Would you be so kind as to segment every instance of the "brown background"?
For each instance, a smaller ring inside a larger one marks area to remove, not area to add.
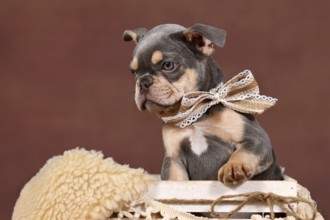
[[[330,6],[329,1],[174,1],[112,1],[108,0],[88,1],[18,1],[2,1],[0,8],[0,148],[1,187],[0,194],[0,219],[9,219],[21,188],[40,168],[50,158],[76,146],[100,150],[120,163],[128,164],[132,167],[141,167],[152,173],[159,173],[163,152],[160,129],[161,122],[150,114],[138,112],[133,101],[134,85],[133,79],[128,70],[133,44],[121,42],[121,34],[125,29],[143,26],[149,28],[162,23],[178,23],[188,27],[198,22],[216,26],[227,30],[227,43],[223,49],[218,49],[214,56],[226,74],[227,79],[245,69],[251,69],[261,87],[262,93],[279,98],[278,104],[259,118],[272,140],[280,164],[285,166],[287,173],[309,188],[323,214],[330,217],[329,198],[330,108],[329,96]]]

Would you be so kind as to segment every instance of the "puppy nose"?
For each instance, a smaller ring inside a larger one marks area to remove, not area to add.
[[[147,93],[149,88],[153,83],[153,80],[151,76],[147,75],[148,76],[143,76],[140,80],[140,92],[143,93]]]

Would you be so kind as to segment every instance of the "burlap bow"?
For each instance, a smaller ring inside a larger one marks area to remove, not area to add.
[[[245,70],[237,75],[227,82],[225,84],[221,83],[215,88],[208,92],[200,91],[189,92],[184,95],[182,99],[180,108],[177,114],[169,116],[162,117],[162,120],[166,123],[174,123],[182,128],[192,124],[199,118],[212,106],[221,103],[225,106],[241,113],[256,114],[260,114],[276,103],[277,99],[259,94],[259,87],[252,74],[249,70]]]

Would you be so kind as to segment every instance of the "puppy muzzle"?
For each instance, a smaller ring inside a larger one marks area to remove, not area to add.
[[[139,77],[136,82],[135,101],[138,108],[141,111],[146,109],[147,96],[149,91],[149,89],[152,85],[153,83],[153,79],[151,75],[147,74],[146,74]]]
[[[163,76],[153,76],[149,74],[141,75],[137,80],[136,85],[135,98],[136,104],[139,110],[147,110],[153,112],[165,111],[173,107],[176,103],[180,101],[183,95],[183,91],[177,88],[172,84]]]

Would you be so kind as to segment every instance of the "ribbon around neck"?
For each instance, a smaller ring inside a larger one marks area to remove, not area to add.
[[[175,115],[165,116],[161,119],[166,123],[175,123],[176,126],[183,128],[190,125],[196,121],[211,107],[220,103],[227,107],[232,109],[238,112],[250,114],[262,114],[267,109],[273,106],[277,101],[278,99],[259,94],[259,88],[257,83],[254,78],[253,74],[248,69],[235,76],[227,82],[225,84],[221,82],[218,86],[212,89],[208,92],[204,91],[195,91],[186,93],[181,100],[181,105],[178,111]]]

